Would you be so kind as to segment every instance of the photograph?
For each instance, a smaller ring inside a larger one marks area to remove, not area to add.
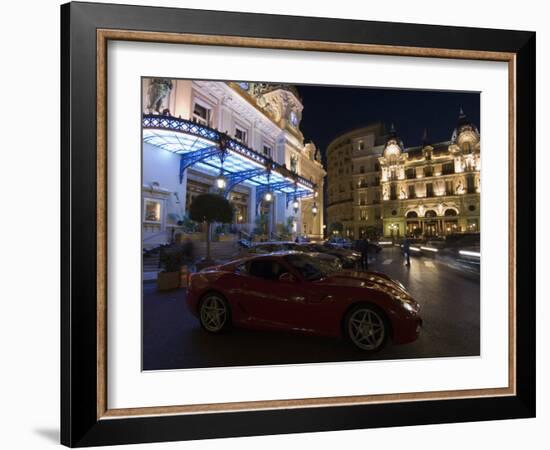
[[[146,76],[141,77],[141,218],[142,276],[142,371],[431,358],[480,357],[480,325],[481,137],[480,92],[282,83],[271,81],[186,79]]]

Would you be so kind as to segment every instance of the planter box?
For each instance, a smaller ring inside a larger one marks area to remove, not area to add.
[[[219,235],[218,237],[218,241],[223,242],[232,241],[236,241],[237,239],[236,235],[230,234],[227,234],[223,235]]]
[[[190,271],[190,270],[189,266],[185,265],[180,268],[180,283],[179,287],[183,288],[187,288],[187,278]]]
[[[157,288],[162,291],[176,289],[180,287],[180,272],[159,272],[157,279]]]

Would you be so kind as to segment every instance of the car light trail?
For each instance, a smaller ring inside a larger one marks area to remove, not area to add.
[[[392,243],[393,242],[385,241],[380,241],[379,240],[378,245],[391,245]]]
[[[459,250],[459,254],[466,256],[471,256],[475,257],[480,258],[480,252],[469,251],[465,250]]]
[[[410,249],[411,250],[416,252],[420,252],[420,248],[411,246],[409,247]]]
[[[420,249],[423,250],[433,252],[438,252],[439,250],[435,248],[431,247],[429,247],[421,246]]]

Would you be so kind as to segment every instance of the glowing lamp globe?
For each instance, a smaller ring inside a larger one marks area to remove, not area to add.
[[[221,190],[222,188],[223,190],[226,186],[226,181],[224,177],[220,175],[220,176],[216,178],[215,183],[216,183],[216,187]]]

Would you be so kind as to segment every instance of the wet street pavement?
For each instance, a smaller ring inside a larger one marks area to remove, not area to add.
[[[356,350],[343,340],[308,336],[291,333],[253,331],[235,328],[225,335],[208,335],[200,326],[198,320],[186,309],[184,289],[162,293],[156,291],[156,283],[146,282],[143,287],[143,370],[149,370],[277,364],[348,361],[355,360],[378,360],[480,355],[480,292],[479,277],[466,274],[446,266],[435,259],[427,257],[412,257],[410,267],[405,267],[402,255],[397,248],[384,248],[370,264],[368,269],[382,272],[402,282],[412,295],[421,305],[421,313],[424,324],[418,340],[406,345],[389,345],[377,354],[367,356]]]

